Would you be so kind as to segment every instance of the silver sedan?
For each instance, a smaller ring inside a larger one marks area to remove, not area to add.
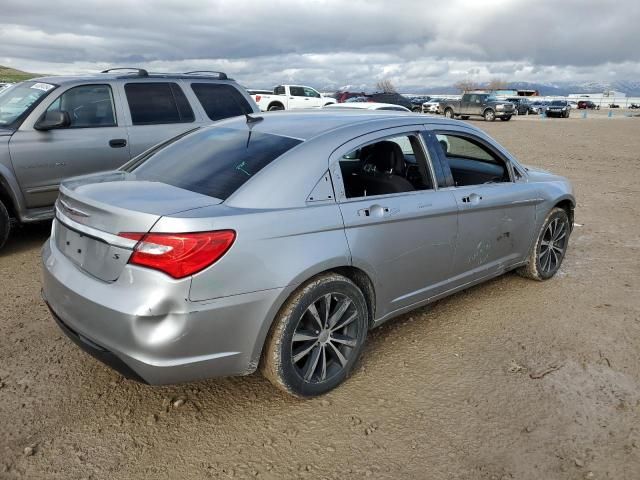
[[[564,178],[522,164],[482,131],[466,123],[406,113],[327,111],[280,112],[233,118],[187,133],[139,156],[118,171],[75,178],[61,185],[51,237],[43,248],[43,294],[59,327],[79,346],[127,376],[152,384],[174,383],[227,375],[246,375],[259,368],[277,387],[302,398],[325,393],[345,380],[356,364],[369,330],[394,317],[511,270],[538,281],[551,278],[559,269],[568,245],[575,203],[570,183]]]

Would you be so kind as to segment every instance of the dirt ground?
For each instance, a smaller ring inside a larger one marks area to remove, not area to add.
[[[640,118],[627,118],[616,112],[614,119],[600,113],[565,120],[518,117],[508,123],[471,121],[498,139],[525,163],[550,169],[573,179],[577,196],[576,226],[561,273],[549,282],[537,283],[510,274],[403,316],[372,332],[358,370],[342,387],[322,398],[302,402],[283,395],[258,375],[159,388],[129,382],[80,351],[56,328],[40,298],[39,248],[48,235],[48,225],[19,229],[0,256],[0,478],[61,479],[313,478],[442,479],[640,479]]]

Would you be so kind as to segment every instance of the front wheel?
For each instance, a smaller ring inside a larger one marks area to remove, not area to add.
[[[1,250],[8,238],[10,233],[10,226],[11,228],[10,218],[7,210],[5,206],[1,200],[0,203],[0,248]]]
[[[333,273],[317,276],[295,292],[285,304],[274,321],[267,339],[260,368],[263,375],[277,387],[292,395],[299,397],[311,397],[323,394],[335,388],[349,376],[360,354],[366,338],[368,327],[368,308],[363,294],[359,288],[346,277]]]
[[[485,111],[483,116],[486,122],[487,121],[495,121],[496,116],[494,111],[490,109],[489,109]]]
[[[571,228],[569,217],[564,209],[555,207],[551,210],[547,216],[540,231],[536,241],[529,253],[528,264],[516,270],[521,276],[539,281],[546,280],[552,277],[556,274],[560,267],[566,252]]]

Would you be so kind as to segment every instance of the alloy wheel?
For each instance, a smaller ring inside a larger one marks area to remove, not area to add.
[[[329,293],[315,300],[305,311],[300,318],[292,337],[291,352],[291,360],[295,371],[305,382],[314,383],[321,383],[327,381],[345,368],[349,362],[358,344],[360,324],[358,310],[352,300],[346,295],[339,293]]]
[[[567,242],[568,224],[560,218],[554,218],[547,226],[544,232],[540,245],[538,259],[541,271],[546,274],[550,274],[559,268],[561,262],[565,251]]]

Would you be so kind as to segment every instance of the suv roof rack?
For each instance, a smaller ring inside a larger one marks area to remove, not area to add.
[[[188,75],[207,75],[212,74],[217,76],[219,80],[224,80],[228,79],[227,75],[223,72],[217,71],[201,70],[203,71],[194,71],[186,72],[183,74]]]
[[[119,67],[115,68],[112,68],[101,71],[101,73],[109,73],[113,71],[119,71],[124,70],[135,71],[137,75],[137,76],[144,77],[148,77],[149,75],[148,71],[144,69],[140,68],[130,67]]]

